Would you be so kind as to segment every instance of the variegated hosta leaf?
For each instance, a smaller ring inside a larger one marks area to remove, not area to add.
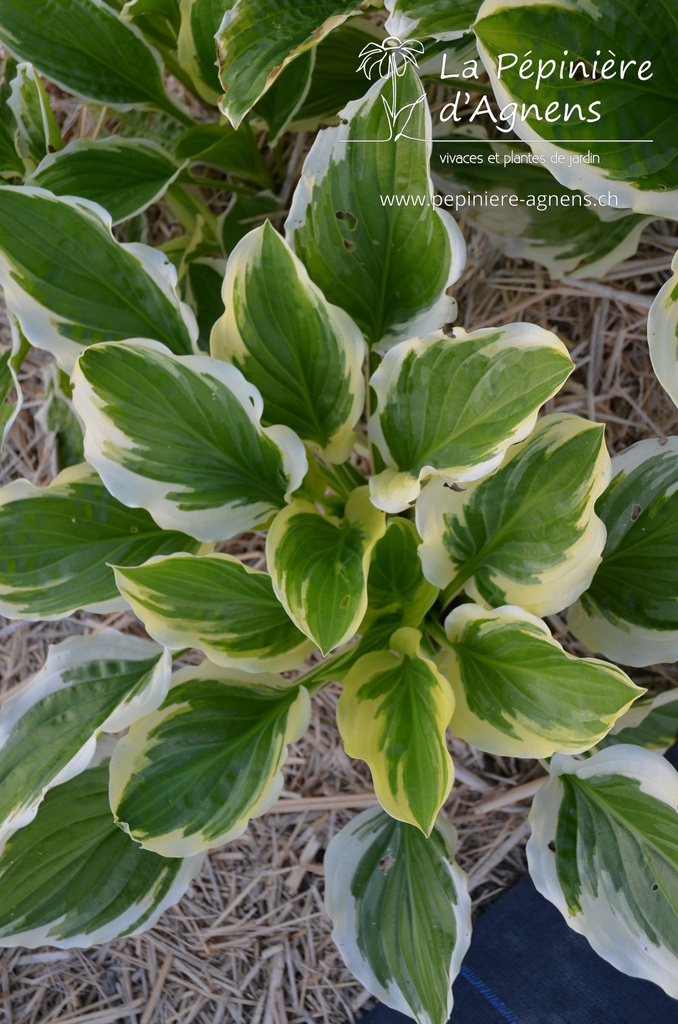
[[[92,343],[139,336],[157,339],[177,353],[190,353],[198,330],[192,311],[176,295],[176,272],[162,252],[145,245],[118,242],[112,237],[110,216],[100,207],[75,197],[58,198],[41,188],[5,186],[0,191],[0,280],[8,307],[16,317],[29,343],[53,353],[62,369],[70,373],[81,348]]]
[[[456,303],[445,291],[460,276],[466,258],[462,235],[450,215],[433,207],[429,169],[431,121],[423,89],[414,71],[402,75],[375,83],[363,99],[351,102],[340,113],[341,125],[320,132],[305,161],[285,227],[287,239],[329,301],[345,309],[365,333],[368,343],[386,345],[440,328],[456,316]],[[389,205],[388,199],[415,196],[418,204]],[[391,119],[394,82],[401,118]]]
[[[146,508],[163,529],[179,529],[203,541],[224,540],[243,531],[264,526],[302,482],[307,466],[303,443],[286,426],[260,427],[263,402],[259,394],[234,367],[206,356],[176,357],[157,342],[136,340],[99,345],[86,350],[78,361],[73,377],[75,407],[85,424],[85,452],[87,460],[97,469],[108,489],[126,505]]]
[[[467,876],[452,858],[456,848],[456,831],[441,818],[428,839],[416,827],[396,821],[377,807],[363,812],[332,839],[325,856],[326,908],[334,926],[332,936],[349,970],[378,1000],[423,1024],[446,1024],[452,1007],[452,987],[471,939],[471,902],[467,890]]]
[[[265,189],[271,186],[271,177],[261,153],[257,146],[256,138],[248,123],[244,122],[236,132],[229,123],[200,123],[189,129],[179,138],[175,148],[175,156],[180,160],[186,160],[216,168],[234,176],[254,182]]]
[[[143,850],[116,826],[108,801],[109,772],[107,759],[48,793],[33,822],[10,836],[0,852],[0,946],[54,946],[65,948],[88,946],[139,933],[151,927],[165,910],[180,900],[203,864],[204,854],[186,859],[168,859]]]
[[[178,113],[165,92],[158,57],[135,27],[125,22],[102,0],[0,0],[0,38],[7,49],[20,60],[32,62],[38,71],[67,91],[89,100],[125,109],[131,106],[152,104],[174,115]]]
[[[366,761],[372,773],[376,794],[384,810],[393,817],[413,825],[429,837],[439,811],[447,798],[453,783],[453,764],[445,743],[445,733],[454,709],[454,698],[451,686],[430,660],[422,656],[420,648],[421,635],[416,629],[402,628],[392,635],[388,650],[366,654],[351,669],[345,678],[337,710],[337,722],[347,755]]]
[[[622,670],[606,662],[575,657],[566,653],[552,636],[544,622],[520,608],[508,605],[490,612],[469,603],[452,610],[444,625],[451,648],[438,656],[437,665],[453,686],[457,704],[450,724],[454,733],[482,750],[502,756],[540,758],[550,757],[554,752],[578,753],[592,748],[643,692]]]
[[[617,722],[606,738],[597,745],[601,747],[622,743],[629,743],[663,752],[678,741],[678,689],[672,689],[653,696],[648,696],[636,702]]]
[[[11,312],[7,311],[12,341],[12,345],[0,355],[0,451],[15,420],[23,405],[23,395],[18,376],[19,371],[30,349],[30,345],[23,336],[17,323]],[[12,392],[16,393],[13,398]]]
[[[263,118],[269,128],[268,145],[276,145],[283,134],[291,128],[292,122],[297,119],[297,113],[310,92],[313,72],[317,62],[317,46],[306,50],[288,64],[259,100],[251,113],[258,118]]]
[[[307,690],[268,673],[255,676],[234,669],[224,670],[205,662],[198,668],[189,668],[175,674],[170,692],[159,710],[134,724],[115,750],[111,765],[111,802],[118,821],[142,847],[168,856],[188,856],[220,845],[241,835],[251,818],[262,815],[276,800],[283,785],[282,771],[288,744],[300,738],[308,726],[311,708]]]
[[[342,520],[321,513],[307,500],[296,499],[276,517],[269,531],[266,544],[266,558],[276,594],[293,621],[325,654],[350,639],[356,633],[367,608],[367,576],[372,549],[386,530],[385,517],[370,504],[367,488],[357,488],[349,497]]]
[[[234,127],[238,127],[243,118],[270,86],[283,69],[303,51],[314,46],[335,27],[343,22],[360,4],[360,0],[308,0],[303,5],[292,4],[287,0],[223,0],[222,8],[225,13],[216,37],[220,79],[225,95],[219,105]]]
[[[389,34],[403,40],[412,36],[419,38],[429,36],[442,40],[454,40],[469,31],[476,17],[481,0],[457,0],[453,4],[447,0],[385,0],[384,6],[390,14],[385,26]]]
[[[11,94],[6,104],[12,112],[16,125],[16,145],[28,170],[33,170],[48,153],[60,150],[63,145],[60,130],[50,104],[44,86],[31,63],[20,63],[17,67],[16,74],[11,84]]]
[[[451,481],[472,481],[497,469],[510,445],[523,439],[532,431],[540,407],[557,392],[574,368],[564,345],[553,333],[531,324],[515,324],[500,328],[484,329],[469,333],[457,328],[452,339],[440,332],[425,338],[414,338],[390,350],[370,381],[378,402],[369,424],[369,433],[388,467],[370,480],[372,500],[378,507],[390,512],[404,511],[419,495],[424,478],[438,474]]]
[[[299,667],[312,649],[312,645],[289,618],[274,593],[270,577],[267,573],[249,568],[236,558],[225,554],[215,554],[195,557],[187,553],[152,559],[144,565],[115,569],[117,585],[152,637],[170,649],[193,647],[202,651],[217,665],[240,668],[246,671],[285,671]]]
[[[68,395],[64,392],[62,374],[54,362],[47,369],[45,376],[45,398],[40,410],[34,417],[35,421],[45,433],[53,432],[57,471],[61,471],[71,466],[81,465],[84,461],[84,440],[83,427],[73,408],[70,396],[70,388],[67,384]],[[2,493],[0,489],[0,506],[2,503]]]
[[[537,615],[552,614],[568,606],[589,584],[599,563],[606,536],[605,527],[595,511],[595,503],[610,479],[610,461],[604,442],[604,428],[574,416],[558,414],[544,417],[526,441],[510,450],[502,467],[491,476],[462,490],[449,489],[440,479],[430,482],[417,505],[417,526],[424,541],[420,550],[425,576],[439,587],[448,587],[449,596],[463,588],[471,597],[488,607],[514,603]],[[510,386],[515,388],[515,380],[525,380],[517,374]]]
[[[183,69],[188,72],[195,87],[200,95],[206,102],[216,104],[222,92],[217,69],[217,46],[215,37],[220,26],[225,12],[232,4],[227,0],[180,0],[181,21],[178,39],[178,56]]]
[[[532,835],[527,847],[529,869],[537,889],[559,909],[570,927],[585,936],[599,955],[629,976],[645,978],[661,986],[668,995],[678,999],[678,772],[660,755],[632,745],[618,745],[598,753],[584,762],[557,754],[550,767],[552,777],[537,793],[530,816]]]
[[[537,155],[543,155],[555,177],[566,186],[604,197],[610,206],[631,207],[635,212],[675,217],[678,194],[678,174],[673,123],[678,74],[673,43],[678,25],[678,14],[672,0],[659,0],[654,13],[666,30],[656,33],[654,19],[648,19],[646,0],[572,2],[568,0],[484,0],[474,26],[479,50],[500,107],[509,117],[503,128],[512,127]],[[525,56],[534,63],[525,66]]]
[[[97,734],[101,731],[112,733],[125,729],[136,719],[158,707],[167,694],[171,670],[170,654],[149,641],[123,635],[112,629],[90,636],[70,638],[49,650],[47,660],[40,672],[2,702],[0,713],[0,834],[22,827],[33,819],[46,791],[83,771],[94,756]]]
[[[201,351],[209,351],[210,338],[213,325],[223,313],[223,303],[221,295],[226,263],[222,258],[206,258],[202,259],[190,259],[184,265],[185,271],[182,283],[184,296],[195,313],[199,328],[198,346]]]
[[[46,488],[37,488],[25,480],[15,481],[0,490],[0,532],[4,540],[0,552],[0,615],[30,620],[61,618],[79,609],[98,612],[117,610],[125,606],[117,590],[111,564],[137,564],[153,556],[178,551],[197,551],[200,546],[193,538],[180,533],[160,531],[146,511],[126,507],[110,495],[90,466],[84,464],[66,469]]]
[[[390,519],[384,535],[377,543],[373,551],[368,578],[368,607],[360,632],[378,619],[391,618],[394,630],[401,627],[418,627],[438,596],[438,590],[425,579],[418,554],[419,536],[413,523],[401,517]]]
[[[112,137],[102,140],[78,139],[68,144],[62,151],[46,156],[28,180],[27,184],[41,187],[59,196],[75,195],[99,204],[107,210],[115,224],[136,215],[158,200],[179,174],[181,169],[168,153],[154,142]]]
[[[677,406],[678,404],[678,251],[672,261],[673,276],[669,279],[656,296],[648,315],[648,329],[649,351],[653,369],[660,382]]]
[[[343,462],[351,452],[355,439],[354,428],[362,413],[364,404],[364,381],[362,369],[366,348],[360,329],[343,310],[328,303],[319,288],[310,280],[304,266],[268,222],[246,235],[230,255],[222,295],[226,311],[214,327],[211,343],[212,355],[235,365],[263,396],[265,423],[283,423],[320,449],[331,462]]]
[[[640,666],[675,661],[678,657],[678,436],[662,440],[647,440],[639,442],[612,459],[612,482],[597,504],[596,511],[607,528],[607,538],[602,561],[589,588],[569,612],[568,621],[571,631],[592,650],[627,665]]]

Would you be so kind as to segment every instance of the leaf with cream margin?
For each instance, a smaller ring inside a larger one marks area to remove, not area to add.
[[[512,605],[489,611],[468,603],[453,610],[444,623],[449,644],[435,660],[441,673],[451,682],[457,702],[450,724],[454,734],[488,753],[509,757],[549,758],[554,752],[579,753],[592,748],[643,693],[622,670],[606,662],[575,657],[565,652],[542,620]]]
[[[159,710],[136,722],[115,749],[111,764],[111,802],[118,822],[142,847],[170,857],[189,856],[221,845],[243,834],[250,819],[265,813],[278,797],[283,785],[282,769],[289,745],[305,734],[311,714],[308,691],[270,673],[255,675],[232,669],[220,669],[205,661],[200,667],[190,667],[175,674],[170,692]]]
[[[452,985],[471,940],[471,902],[467,889],[467,876],[453,859],[457,847],[456,830],[441,818],[428,839],[416,827],[394,820],[379,808],[369,808],[333,837],[325,855],[326,909],[334,925],[332,936],[350,972],[381,1002],[422,1024],[446,1024],[453,1006]]]
[[[661,755],[626,743],[606,749],[583,761],[556,754],[550,765],[551,778],[538,791],[530,815],[532,834],[527,846],[528,866],[536,888],[556,906],[572,929],[585,936],[596,952],[623,973],[655,982],[672,998],[678,997],[678,773]]]
[[[384,6],[389,13],[385,28],[389,34],[402,40],[414,36],[418,38],[429,36],[439,40],[454,40],[470,31],[477,14],[481,0],[458,0],[452,4],[447,0],[385,0]]]
[[[238,559],[222,553],[200,556],[181,554],[154,558],[142,565],[131,567],[115,567],[116,582],[121,593],[142,621],[148,633],[160,643],[173,650],[191,647],[203,651],[214,664],[255,672],[264,670],[280,672],[300,667],[313,648],[311,643],[295,626],[276,597],[268,574],[248,567]]]
[[[9,837],[0,851],[0,946],[33,948],[48,945],[64,949],[85,947],[137,934],[153,926],[165,910],[179,901],[202,866],[204,856],[170,860],[143,850],[116,826],[108,801],[109,759],[113,741],[109,738],[99,743],[95,763],[81,774],[48,793],[34,821]]]
[[[48,153],[61,150],[63,146],[60,129],[50,105],[46,90],[31,63],[20,63],[17,67],[15,76],[11,83],[11,94],[6,104],[13,114],[16,125],[15,141],[17,148],[28,170],[33,170]]]
[[[140,243],[119,243],[113,238],[111,216],[100,206],[75,197],[57,197],[44,190],[29,186],[0,188],[0,281],[7,305],[16,318],[26,339],[33,345],[52,353],[63,370],[70,373],[82,347],[97,342],[146,336],[165,343],[176,353],[191,353],[198,328],[190,308],[179,300],[176,289],[176,272],[163,253]]]
[[[216,34],[220,27],[225,11],[229,6],[229,0],[181,0],[180,5],[181,19],[178,37],[178,56],[181,66],[189,75],[198,93],[205,102],[216,105],[222,93],[217,66],[217,51]]]
[[[245,236],[229,257],[222,293],[225,313],[214,325],[211,340],[212,356],[233,363],[260,392],[264,402],[263,423],[283,423],[320,450],[330,462],[343,462],[352,450],[355,439],[354,429],[363,412],[365,393],[363,370],[365,343],[359,328],[343,310],[328,303],[301,263],[268,221]]]
[[[385,516],[370,503],[367,487],[353,490],[347,502],[343,519],[323,514],[309,501],[297,498],[277,516],[269,530],[266,543],[266,557],[275,592],[292,620],[317,646],[325,655],[355,635],[367,608],[367,577],[372,550],[386,530]]]
[[[596,511],[607,528],[607,538],[600,565],[590,585],[568,613],[569,629],[589,648],[623,664],[643,666],[678,660],[678,437],[662,440],[651,439],[639,442],[612,459],[612,482],[597,503]]]
[[[610,460],[604,442],[604,427],[571,415],[557,414],[544,417],[527,440],[511,449],[501,467],[490,477],[455,491],[438,479],[428,484],[417,505],[417,525],[423,541],[420,551],[425,576],[438,587],[446,588],[446,600],[463,589],[484,607],[515,604],[536,615],[550,615],[567,607],[588,587],[600,562],[607,532],[594,507],[610,478]]]
[[[648,329],[649,351],[653,369],[660,382],[675,404],[678,405],[678,251],[672,261],[673,275],[660,290],[653,302],[648,315]]]
[[[161,530],[144,510],[129,508],[110,495],[93,469],[86,463],[63,470],[48,487],[36,487],[26,480],[15,481],[0,489],[0,531],[5,541],[0,551],[0,614],[29,621],[59,619],[80,609],[100,613],[123,610],[125,605],[118,592],[110,563],[135,565],[153,556],[181,551],[196,552],[201,545],[185,534]]]
[[[554,334],[532,324],[514,324],[504,327],[483,329],[469,333],[456,328],[452,339],[441,333],[400,343],[389,351],[370,381],[378,402],[368,425],[370,440],[377,446],[387,468],[370,479],[371,497],[376,506],[392,513],[404,510],[418,498],[423,480],[436,474],[452,482],[467,482],[487,475],[500,465],[509,446],[526,438],[534,427],[539,408],[558,391],[574,368],[565,346]]]
[[[367,653],[351,668],[345,678],[337,710],[337,722],[346,755],[366,761],[371,771],[376,794],[382,807],[392,817],[415,826],[429,837],[439,811],[450,793],[454,776],[452,760],[446,746],[445,733],[454,709],[454,698],[451,686],[432,662],[420,653],[421,632],[411,628],[401,628],[390,637],[389,650]]]
[[[597,746],[604,747],[621,743],[630,743],[663,753],[678,741],[678,689],[671,689],[658,694],[648,696],[636,702],[615,724],[612,730]]]
[[[168,652],[152,642],[124,635],[114,630],[105,630],[90,636],[72,637],[50,648],[43,669],[3,700],[0,709],[0,834],[23,827],[34,818],[46,792],[82,772],[93,758],[98,732],[114,733],[125,729],[135,720],[159,706],[167,694],[171,671],[171,660]]]
[[[459,278],[465,262],[465,245],[458,227],[449,214],[433,207],[433,188],[429,173],[431,120],[421,84],[415,73],[408,70],[396,79],[399,106],[412,108],[408,124],[395,139],[386,104],[392,104],[392,80],[377,81],[362,99],[350,102],[339,114],[341,125],[320,132],[306,159],[285,226],[287,239],[329,301],[343,308],[361,328],[369,343],[382,347],[438,329],[456,317],[456,302],[445,292]],[[415,196],[417,203],[398,203],[403,196]]]
[[[675,217],[678,194],[678,149],[673,125],[678,73],[673,42],[678,28],[678,13],[672,0],[657,0],[650,19],[645,0],[610,3],[606,0],[485,0],[474,25],[479,51],[500,108],[512,115],[511,103],[518,104],[513,130],[538,154],[544,155],[554,176],[565,186],[609,199],[609,205],[633,209],[637,213]],[[525,65],[524,57],[532,52],[531,65]],[[592,61],[598,66],[594,80]],[[583,160],[591,152],[596,160]]]
[[[260,427],[263,404],[259,393],[234,367],[204,355],[178,357],[155,341],[136,340],[94,346],[82,352],[73,375],[73,403],[85,426],[85,457],[98,471],[108,490],[127,506],[145,508],[162,529],[180,530],[202,541],[225,540],[241,532],[262,527],[285,505],[302,481],[308,465],[303,444],[287,426]]]

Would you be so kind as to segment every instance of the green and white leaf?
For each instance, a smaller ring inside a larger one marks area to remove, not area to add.
[[[39,488],[22,479],[0,488],[0,531],[5,541],[0,550],[0,615],[29,620],[59,619],[79,609],[100,613],[121,610],[126,607],[117,590],[111,565],[138,564],[156,555],[199,550],[200,545],[188,535],[160,530],[146,511],[126,507],[109,494],[92,468],[85,464],[66,469],[47,487]]]
[[[28,170],[33,170],[48,153],[60,150],[63,144],[59,127],[51,107],[44,86],[31,63],[20,63],[17,67],[15,76],[11,83],[11,94],[6,104],[12,112],[16,125],[15,139],[17,148]]]
[[[631,743],[649,749],[658,750],[661,754],[678,741],[678,689],[672,689],[653,696],[648,696],[636,702],[616,723],[606,738],[598,746],[605,746],[621,743]]]
[[[447,587],[447,598],[463,589],[484,607],[515,604],[536,615],[549,615],[569,606],[589,585],[599,565],[606,538],[605,526],[596,512],[596,501],[610,480],[610,461],[604,442],[604,428],[574,416],[559,414],[545,416],[528,439],[508,452],[504,463],[493,475],[462,490],[450,489],[440,480],[430,481],[417,505],[417,525],[423,541],[420,551],[425,576],[438,587]],[[510,387],[525,377],[514,375]]]
[[[337,724],[348,756],[366,761],[372,774],[376,794],[382,807],[390,816],[418,827],[426,836],[430,836],[438,814],[452,788],[454,772],[451,758],[446,746],[445,733],[454,709],[454,696],[451,686],[430,660],[422,656],[420,648],[421,634],[415,629],[401,628],[391,636],[389,650],[365,654],[346,675],[337,710]]]
[[[14,422],[23,405],[23,395],[18,376],[19,371],[30,348],[29,344],[23,336],[17,323],[11,312],[7,311],[12,341],[11,346],[0,354],[0,451]]]
[[[148,337],[164,342],[176,353],[191,353],[198,328],[191,310],[177,298],[175,270],[161,251],[139,243],[117,243],[112,234],[112,221],[104,209],[90,202],[73,197],[57,197],[39,188],[6,186],[0,190],[0,280],[7,304],[30,343],[53,354],[62,369],[69,373],[83,346],[106,340]]]
[[[170,860],[143,850],[116,826],[108,801],[108,762],[104,761],[48,793],[33,822],[10,836],[0,852],[0,946],[36,947],[46,945],[68,948],[88,946],[135,934],[152,927],[165,910],[180,900],[203,864],[204,856]],[[102,746],[101,753],[111,751],[108,743]]]
[[[416,500],[426,477],[441,476],[452,482],[467,482],[487,475],[500,465],[509,446],[526,438],[534,427],[540,407],[557,392],[574,368],[565,346],[554,334],[534,325],[522,323],[470,332],[457,328],[452,339],[441,332],[403,342],[389,351],[370,381],[378,402],[368,425],[370,440],[377,446],[387,468],[370,479],[372,501],[387,512],[401,512]],[[514,387],[519,378],[522,387]]]
[[[135,720],[159,706],[167,694],[171,671],[171,660],[168,652],[151,642],[124,635],[114,630],[105,630],[91,636],[72,637],[49,649],[47,660],[41,671],[3,701],[0,707],[0,835],[24,826],[34,818],[46,792],[82,772],[94,756],[97,736],[101,731],[114,733],[127,728]]]
[[[286,503],[305,477],[307,461],[303,444],[287,426],[260,427],[263,404],[259,393],[234,367],[204,355],[177,357],[157,342],[134,340],[95,346],[82,353],[73,375],[74,405],[85,424],[85,454],[112,494],[129,507],[145,507],[164,530],[182,530],[202,541],[224,540],[244,531],[263,527]]]
[[[675,217],[678,194],[678,170],[672,121],[678,77],[673,39],[678,28],[678,13],[672,0],[658,0],[655,15],[665,28],[658,34],[653,19],[648,19],[646,0],[633,0],[613,6],[613,18],[607,0],[574,3],[568,0],[485,0],[474,25],[479,51],[500,108],[518,103],[514,131],[538,154],[544,155],[554,176],[567,187],[610,199],[610,205],[633,209],[637,213]],[[557,72],[564,57],[579,64],[578,74],[572,78]],[[551,75],[537,83],[537,61],[553,61]],[[517,60],[498,74],[499,55],[517,54]],[[531,51],[534,62],[520,78],[523,56]],[[600,70],[607,66],[606,76],[591,77],[594,58]],[[623,80],[620,75],[621,61],[628,64]],[[589,151],[597,161],[581,161]],[[645,67],[642,80],[638,74],[641,66]]]
[[[14,134],[6,123],[0,119],[0,177],[4,185],[4,179],[23,179],[25,172],[25,165],[17,151],[14,139]]]
[[[223,0],[224,16],[216,36],[220,80],[225,94],[220,103],[222,111],[236,129],[248,112],[271,85],[284,68],[302,52],[316,45],[360,5],[360,0],[308,0],[301,6],[285,0]]]
[[[217,45],[215,37],[220,27],[225,11],[229,6],[229,0],[180,0],[181,23],[178,38],[178,56],[181,66],[189,75],[197,91],[206,102],[216,104],[222,92],[217,69]]]
[[[351,452],[355,441],[355,427],[363,411],[365,396],[363,370],[365,343],[359,328],[343,310],[328,303],[300,261],[268,222],[246,235],[229,257],[222,295],[226,312],[214,326],[211,343],[212,356],[233,363],[260,392],[264,402],[263,422],[282,423],[294,430],[303,440],[318,448],[330,462],[343,462]]]
[[[537,794],[530,815],[532,834],[527,847],[529,869],[537,889],[558,908],[572,929],[584,935],[597,953],[623,973],[655,982],[672,998],[678,998],[678,810],[678,772],[660,755],[632,745],[618,745],[600,752],[584,762],[556,754],[550,766],[551,777]]]
[[[418,553],[420,538],[413,523],[402,517],[390,519],[385,534],[375,545],[372,555],[368,578],[368,608],[361,627],[361,633],[379,619],[390,618],[393,623],[393,630],[402,627],[419,627],[425,615],[437,598],[439,591],[425,579]]]
[[[182,554],[159,557],[135,567],[115,568],[116,581],[121,593],[142,621],[148,633],[164,646],[174,650],[190,647],[203,651],[214,664],[256,672],[267,670],[281,672],[300,667],[313,645],[294,625],[276,597],[268,574],[248,567],[236,558],[218,553],[198,557]]]
[[[325,856],[326,908],[334,926],[332,936],[349,970],[378,1000],[422,1024],[445,1024],[452,1008],[452,984],[458,973],[471,939],[471,902],[467,890],[467,876],[453,859],[456,846],[456,831],[441,818],[428,839],[416,827],[396,821],[379,808],[371,808],[358,816],[332,839]]]
[[[55,363],[46,368],[45,379],[45,396],[42,406],[34,418],[45,433],[53,432],[57,472],[72,466],[84,463],[83,426],[74,410],[70,396],[70,387]],[[69,393],[65,394],[64,385]]]
[[[660,382],[675,404],[678,405],[678,252],[672,260],[673,275],[660,290],[653,302],[648,315],[648,329],[649,351],[653,369]]]
[[[312,77],[317,57],[317,47],[305,51],[288,64],[259,99],[252,112],[257,118],[263,118],[269,129],[268,142],[269,146],[276,146],[284,133],[290,129],[310,91],[312,84]]]
[[[367,577],[372,550],[386,530],[385,516],[370,503],[367,487],[353,490],[347,502],[343,519],[323,514],[309,501],[297,498],[277,516],[269,530],[266,543],[266,557],[275,592],[290,617],[304,634],[310,638],[325,655],[354,636],[364,616],[367,606]]]
[[[176,180],[182,169],[167,152],[154,142],[113,137],[102,140],[76,139],[58,153],[49,153],[27,180],[27,184],[44,188],[59,196],[78,196],[106,208],[114,225],[138,214],[160,199],[172,182]]]
[[[390,79],[376,82],[362,99],[349,103],[340,113],[341,125],[320,132],[306,159],[285,226],[286,238],[330,302],[345,309],[362,330],[370,344],[384,346],[438,329],[456,317],[456,302],[445,292],[460,276],[466,258],[463,237],[451,216],[432,206],[433,188],[429,173],[431,122],[421,83],[414,72],[397,77],[397,97],[403,116],[394,124],[390,115],[393,85]],[[413,195],[421,200],[421,205],[389,205],[378,198]]]
[[[569,611],[568,621],[571,631],[592,650],[627,665],[642,666],[678,660],[678,437],[640,441],[612,460],[612,482],[597,504],[596,510],[607,529],[607,539],[601,563],[588,589]]]
[[[454,40],[468,32],[476,18],[481,0],[458,0],[452,4],[447,0],[385,0],[384,7],[390,13],[385,26],[388,34],[403,40],[413,36],[418,38],[430,36],[440,40]]]
[[[220,669],[205,662],[198,668],[192,667],[175,674],[169,695],[159,710],[134,724],[115,750],[111,765],[111,802],[118,822],[142,847],[167,856],[189,856],[221,845],[242,834],[251,818],[264,814],[277,798],[283,786],[282,767],[287,755],[287,745],[304,735],[311,715],[308,691],[272,674],[253,675],[233,669]]]
[[[248,123],[244,122],[237,131],[228,122],[197,124],[182,135],[176,144],[175,155],[179,160],[187,160],[212,167],[237,177],[252,181],[264,188],[271,187],[271,177],[263,157],[257,146],[255,137]]]
[[[543,621],[515,606],[505,606],[490,612],[470,603],[455,608],[444,622],[449,645],[436,660],[440,671],[451,683],[457,702],[450,724],[455,735],[492,754],[510,757],[547,758],[555,752],[578,753],[588,750],[601,740],[643,692],[622,670],[606,662],[575,657],[565,652]]]

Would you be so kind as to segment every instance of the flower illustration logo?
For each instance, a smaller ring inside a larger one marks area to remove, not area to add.
[[[396,119],[401,118],[404,122],[395,137],[396,142],[403,134],[415,107],[425,99],[423,91],[415,103],[406,104],[399,110],[397,98],[397,78],[403,76],[409,64],[414,68],[418,68],[417,55],[424,54],[424,46],[420,41],[413,39],[402,41],[394,36],[389,36],[380,43],[374,42],[369,43],[361,50],[359,55],[362,59],[357,71],[363,71],[368,79],[372,80],[373,72],[377,72],[376,78],[392,79],[392,95],[390,103],[382,96],[389,124],[389,139],[393,138]]]

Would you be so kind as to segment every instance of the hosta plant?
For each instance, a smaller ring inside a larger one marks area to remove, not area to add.
[[[642,666],[678,657],[678,440],[644,441],[610,460],[600,424],[544,409],[574,370],[566,344],[547,329],[523,323],[467,330],[452,326],[457,307],[449,292],[465,266],[464,238],[452,217],[432,202],[430,111],[414,66],[421,49],[398,41],[347,3],[316,2],[300,11],[268,1],[109,4],[88,0],[31,4],[0,1],[0,36],[20,64],[9,63],[0,133],[0,272],[14,340],[0,363],[1,394],[9,396],[31,345],[55,357],[44,423],[63,439],[63,469],[47,487],[17,479],[0,490],[0,613],[29,621],[132,608],[149,638],[107,629],[53,646],[41,671],[3,701],[0,717],[0,941],[6,945],[82,946],[140,932],[186,891],[209,851],[237,837],[278,798],[289,744],[303,739],[318,691],[340,682],[336,722],[347,754],[369,764],[379,805],[361,814],[332,841],[325,859],[328,910],[345,963],[373,994],[424,1024],[445,1024],[471,928],[466,876],[455,861],[456,831],[443,810],[455,778],[447,731],[491,754],[542,759],[549,775],[534,803],[528,858],[536,885],[609,962],[678,996],[678,775],[659,754],[676,735],[675,693],[647,694],[617,664]],[[118,135],[64,145],[37,69],[72,93],[116,111]],[[478,5],[462,3],[444,22],[442,5],[389,0],[389,29],[452,40],[470,29]],[[271,139],[329,117],[336,122],[316,135],[292,195],[283,195],[296,174],[258,146],[255,133],[265,122]],[[676,365],[674,290],[662,291],[650,317],[653,360],[671,389]],[[218,102],[229,123],[206,118],[197,125],[163,85],[160,58],[199,102]],[[162,195],[181,230],[160,248],[147,244],[148,211]],[[350,52],[374,81],[330,80],[319,54],[330,64]],[[568,610],[571,631],[598,657],[575,657],[545,617]],[[265,549],[266,570],[251,568],[229,543],[244,535]],[[495,14],[484,4],[475,31],[491,55]],[[426,196],[424,205],[383,205],[379,194]],[[2,407],[5,433],[19,410],[19,396]],[[523,4],[513,3],[505,15],[523,33]],[[633,208],[647,213],[654,182]],[[214,191],[236,197],[220,213]],[[265,18],[275,17],[276,33],[261,34]]]

